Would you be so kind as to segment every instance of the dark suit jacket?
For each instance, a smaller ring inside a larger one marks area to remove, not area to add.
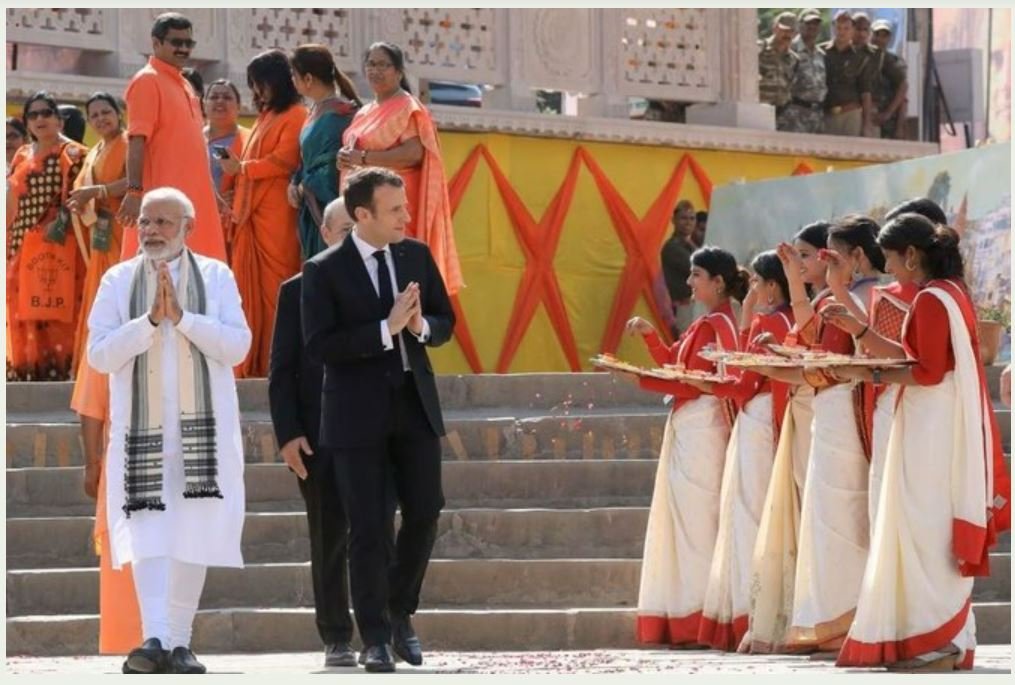
[[[303,264],[302,323],[308,354],[325,365],[323,397],[321,443],[330,447],[361,447],[377,445],[383,438],[391,408],[391,386],[402,366],[391,358],[397,351],[384,351],[379,323],[390,314],[382,305],[354,241],[350,238],[319,253]],[[419,284],[423,315],[429,324],[430,337],[425,345],[439,347],[451,338],[455,319],[444,283],[427,246],[416,240],[406,239],[390,246],[399,292],[412,280]],[[401,336],[426,418],[435,435],[441,437],[445,433],[433,370],[424,346],[406,329]]]
[[[301,275],[297,274],[281,284],[278,296],[276,317],[271,346],[268,388],[271,417],[279,447],[297,437],[306,436],[312,450],[317,451],[320,419],[323,367],[319,363],[312,361],[305,351],[300,316]]]

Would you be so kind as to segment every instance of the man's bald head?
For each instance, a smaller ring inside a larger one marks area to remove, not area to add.
[[[346,209],[344,198],[339,197],[329,203],[323,213],[321,232],[322,239],[328,247],[342,242],[355,224]]]

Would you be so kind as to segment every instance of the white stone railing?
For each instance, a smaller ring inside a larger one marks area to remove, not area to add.
[[[363,52],[373,40],[384,39],[401,45],[412,77],[483,84],[517,91],[539,88],[613,97],[641,96],[695,103],[717,102],[721,93],[723,58],[719,34],[725,15],[753,10],[676,9],[368,9],[248,8],[244,9],[188,9],[198,44],[193,54],[204,70],[219,76],[241,77],[249,60],[258,52],[275,47],[288,50],[302,43],[319,42],[331,46],[342,69],[357,74]],[[105,62],[107,73],[95,73],[91,76],[124,77],[138,67],[151,50],[150,24],[161,9],[7,9],[7,41],[118,54],[119,63]]]

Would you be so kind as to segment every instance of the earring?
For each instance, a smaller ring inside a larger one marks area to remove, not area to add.
[[[770,293],[767,298],[767,304],[771,305],[774,304],[774,296]]]

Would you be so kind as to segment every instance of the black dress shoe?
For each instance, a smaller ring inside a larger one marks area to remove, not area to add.
[[[365,670],[368,672],[390,673],[395,671],[395,663],[389,645],[375,645],[365,648],[366,657],[364,663]]]
[[[180,674],[202,674],[206,673],[206,667],[197,660],[194,654],[188,647],[178,646],[172,650],[169,660],[171,673]]]
[[[326,646],[325,651],[325,667],[354,667],[358,664],[356,654],[348,642],[338,642]]]
[[[404,661],[414,666],[422,666],[423,658],[421,644],[413,629],[409,615],[392,618],[392,634],[393,648],[396,655]]]
[[[168,652],[162,648],[161,641],[157,638],[149,638],[139,647],[131,651],[123,665],[123,672],[128,673],[141,673],[145,674],[158,673],[166,673],[168,665]]]

